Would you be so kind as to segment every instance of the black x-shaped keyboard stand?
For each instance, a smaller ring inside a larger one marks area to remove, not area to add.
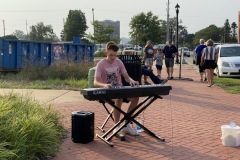
[[[104,102],[107,103],[122,114],[124,115],[122,119],[112,127],[108,130],[102,135],[97,134],[98,139],[99,138],[112,147],[115,145],[109,141],[128,124],[131,122],[133,122],[141,127],[142,127],[143,130],[151,136],[156,138],[160,140],[161,141],[165,141],[165,139],[158,136],[151,131],[142,124],[138,122],[138,121],[134,119],[141,113],[157,99],[162,99],[162,97],[158,95],[154,95],[156,96],[149,96],[147,97],[134,108],[131,112],[127,113],[125,112],[121,109],[117,107],[111,99],[107,99],[101,100],[100,104]],[[118,129],[113,134],[113,130],[118,127]],[[111,113],[107,110],[105,106],[104,106],[108,113],[108,115],[109,113],[111,117]],[[126,123],[125,121],[126,119]],[[125,124],[122,124],[123,123]]]

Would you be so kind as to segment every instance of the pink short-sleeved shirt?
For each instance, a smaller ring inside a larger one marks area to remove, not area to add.
[[[101,77],[101,81],[102,83],[111,84],[114,86],[122,85],[121,74],[123,74],[127,72],[122,61],[120,59],[116,58],[111,65],[107,60],[108,59],[103,59],[97,63],[95,74],[95,77]]]

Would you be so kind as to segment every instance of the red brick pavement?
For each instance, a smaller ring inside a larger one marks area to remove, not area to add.
[[[152,159],[163,160],[240,160],[240,147],[226,147],[222,145],[221,138],[221,125],[228,124],[231,120],[240,125],[240,95],[227,94],[224,90],[214,85],[210,88],[206,84],[199,81],[199,75],[195,69],[188,65],[182,65],[182,78],[192,78],[194,81],[182,80],[178,80],[179,68],[176,64],[174,74],[177,78],[168,81],[167,84],[171,85],[173,89],[169,95],[163,97],[163,99],[156,100],[153,104],[146,109],[142,115],[144,119],[144,125],[156,134],[165,138],[167,142],[161,142],[143,132],[140,133],[140,136],[126,136],[126,141],[121,141],[114,137],[112,140],[114,147],[110,147],[99,139],[95,137],[93,142],[87,144],[73,143],[71,140],[71,111],[90,111],[95,112],[95,133],[102,133],[96,127],[101,125],[107,114],[101,104],[95,101],[83,100],[81,104],[71,103],[66,103],[54,107],[63,114],[63,122],[69,133],[61,146],[61,150],[53,160],[88,160],[97,159],[102,160],[112,159],[116,160],[120,159],[123,160],[134,159],[138,160],[145,159],[154,160]],[[106,127],[108,128],[113,124],[110,120]],[[166,71],[163,69],[163,76],[166,77]]]

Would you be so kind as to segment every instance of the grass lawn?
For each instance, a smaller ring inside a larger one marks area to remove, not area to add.
[[[224,89],[227,93],[234,94],[240,94],[240,78],[220,78],[214,77],[214,84]]]

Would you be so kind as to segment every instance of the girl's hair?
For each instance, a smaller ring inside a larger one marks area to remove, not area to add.
[[[118,45],[114,42],[112,41],[108,42],[106,45],[106,49],[104,50],[108,51],[106,50],[111,50],[115,52],[117,52],[119,49]]]
[[[209,46],[213,46],[214,43],[212,39],[208,39],[210,40],[207,40],[206,45]]]

